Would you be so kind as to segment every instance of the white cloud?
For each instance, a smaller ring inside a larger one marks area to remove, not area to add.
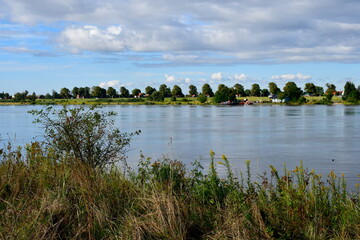
[[[84,51],[101,52],[122,52],[130,50],[141,52],[160,52],[160,64],[165,61],[176,64],[216,64],[255,63],[322,62],[360,62],[360,28],[359,19],[360,3],[355,0],[348,0],[316,1],[281,0],[265,1],[219,1],[197,0],[172,1],[154,0],[150,1],[84,0],[0,0],[0,18],[22,26],[35,26],[39,24],[43,26],[41,33],[48,25],[60,32],[57,41],[62,48],[75,53]],[[52,30],[48,35],[54,35]]]
[[[300,73],[296,73],[298,74],[290,74],[276,75],[272,76],[272,79],[275,80],[284,80],[288,81],[303,80],[310,80],[312,77],[309,75],[304,75]]]
[[[123,36],[127,34],[124,34],[121,26],[110,26],[104,29],[101,29],[96,26],[87,25],[82,27],[73,26],[66,29],[62,32],[58,40],[63,47],[68,49],[72,52],[76,53],[84,50],[93,51],[109,52],[112,51],[123,51],[126,47],[126,37]]]
[[[175,77],[172,75],[165,74],[165,82],[168,83],[172,83],[176,81]]]
[[[98,85],[102,88],[114,87],[115,88],[120,86],[120,81],[116,80],[111,80],[113,81],[103,82],[102,82]]]
[[[238,81],[243,81],[247,79],[248,77],[246,74],[242,73],[240,74],[236,74],[234,75],[234,79]]]
[[[171,75],[165,74],[165,83],[174,84],[189,84],[193,81],[189,78],[175,78],[175,76]]]
[[[210,78],[213,80],[222,80],[223,78],[223,74],[220,72],[216,73],[211,74]]]

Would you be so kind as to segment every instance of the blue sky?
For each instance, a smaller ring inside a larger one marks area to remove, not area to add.
[[[156,88],[164,83],[169,86],[180,85],[186,93],[190,84],[200,87],[205,83],[210,83],[214,88],[221,83],[231,86],[239,82],[249,89],[252,83],[257,83],[265,89],[271,81],[276,82],[281,88],[287,81],[295,81],[302,89],[308,81],[324,87],[326,83],[334,83],[340,91],[348,80],[360,85],[360,16],[360,2],[356,0],[272,0],[235,0],[185,0],[181,1],[165,0],[46,0],[0,0],[0,73],[0,92],[4,91],[12,94],[26,90],[43,94],[55,90],[59,91],[62,87],[101,86],[106,88],[112,86],[118,89],[122,86],[144,89],[148,84]]]

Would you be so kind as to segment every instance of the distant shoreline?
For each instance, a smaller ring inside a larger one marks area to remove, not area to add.
[[[196,98],[186,97],[182,98],[179,98],[175,101],[171,101],[171,98],[166,98],[163,102],[155,101],[150,101],[145,98],[111,98],[97,99],[93,98],[81,99],[38,99],[34,102],[28,100],[17,102],[10,100],[0,100],[0,105],[66,105],[201,105],[222,105],[220,104],[213,103],[211,98],[205,103],[200,103]],[[309,101],[303,104],[293,103],[275,103],[270,101],[270,99],[262,97],[246,97],[242,98],[236,98],[239,100],[248,99],[252,103],[256,105],[313,105],[324,104],[320,102],[324,97],[305,97]],[[346,105],[358,105],[356,104],[352,104],[342,101],[341,97],[334,96],[331,104],[326,105],[337,105],[341,104]]]

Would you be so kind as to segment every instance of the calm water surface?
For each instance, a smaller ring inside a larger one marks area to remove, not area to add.
[[[237,171],[244,171],[244,162],[250,159],[253,172],[262,173],[271,164],[281,170],[286,163],[287,168],[291,169],[303,161],[305,167],[315,170],[320,173],[327,173],[331,170],[344,174],[348,179],[349,184],[359,183],[360,165],[360,106],[243,106],[239,107],[216,106],[108,106],[103,109],[117,112],[116,125],[124,131],[132,132],[138,130],[143,132],[132,141],[129,161],[131,166],[135,167],[141,151],[147,157],[158,158],[165,154],[172,158],[184,161],[188,165],[196,159],[200,159],[207,166],[209,159],[209,151],[213,150],[218,158],[223,154],[227,156]],[[42,106],[0,106],[0,132],[3,144],[9,140],[15,145],[23,145],[31,141],[36,137],[37,141],[41,139],[42,129],[32,123],[33,117],[26,112],[35,108],[41,110]]]

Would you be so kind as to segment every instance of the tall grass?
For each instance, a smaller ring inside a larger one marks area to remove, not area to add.
[[[116,166],[103,170],[95,169],[75,160],[69,161],[69,156],[60,156],[36,142],[27,146],[25,150],[3,149],[1,153],[0,174],[0,239],[360,239],[360,212],[359,193],[351,194],[346,190],[346,184],[343,176],[338,177],[332,172],[324,178],[313,171],[309,171],[301,165],[291,171],[286,170],[282,173],[271,166],[269,176],[263,175],[258,182],[251,181],[249,161],[243,179],[238,180],[231,170],[229,161],[224,155],[219,163],[214,161],[214,152],[210,153],[211,159],[210,168],[206,170],[197,160],[187,168],[181,162],[164,158],[155,161],[149,158],[141,157],[137,171],[125,172]],[[221,177],[216,170],[219,164],[227,168],[227,177]]]

